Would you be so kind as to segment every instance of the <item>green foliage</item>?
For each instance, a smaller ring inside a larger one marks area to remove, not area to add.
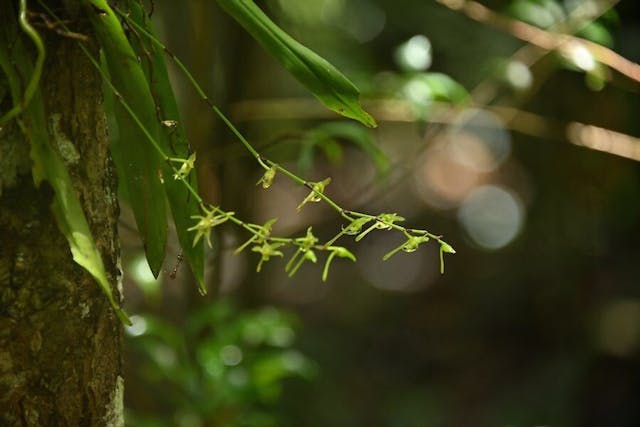
[[[422,73],[411,73],[403,75],[399,79],[397,92],[399,97],[410,103],[417,117],[427,120],[432,110],[434,103],[440,102],[454,105],[463,103],[469,100],[469,94],[463,86],[450,77],[442,73],[430,72]]]
[[[201,292],[205,291],[203,280],[203,241],[212,246],[211,233],[216,226],[229,222],[251,234],[250,239],[238,248],[237,252],[251,246],[251,251],[260,254],[257,270],[274,257],[284,257],[283,249],[290,247],[296,249],[284,268],[290,276],[294,275],[305,261],[317,263],[319,251],[327,254],[322,276],[326,281],[329,267],[335,257],[355,260],[355,256],[345,248],[333,245],[341,236],[358,233],[356,242],[373,230],[395,230],[404,233],[412,243],[433,240],[443,245],[441,238],[424,230],[408,229],[397,224],[405,219],[395,214],[370,215],[344,209],[324,193],[331,177],[318,182],[308,182],[279,164],[262,156],[207,96],[184,65],[155,38],[140,4],[134,1],[124,2],[129,11],[113,10],[105,0],[84,0],[83,4],[102,48],[100,64],[81,43],[80,47],[104,78],[105,106],[111,119],[112,152],[128,194],[145,249],[147,260],[154,276],[158,276],[163,261],[166,236],[165,193],[168,197],[182,248],[199,283]],[[309,193],[298,206],[298,212],[307,202],[325,202],[350,224],[325,244],[321,244],[309,229],[304,237],[271,237],[272,220],[262,225],[247,223],[219,207],[205,204],[197,191],[194,172],[196,154],[191,152],[186,141],[162,54],[166,52],[185,74],[200,96],[236,136],[265,172],[257,183],[268,189],[278,172],[294,182],[309,189]],[[280,29],[251,1],[220,1],[221,5],[235,18],[320,99],[330,108],[370,126],[375,126],[375,121],[358,105],[358,92],[355,86],[326,61],[292,39]],[[324,141],[326,153],[331,151],[326,141],[336,138],[350,140],[369,153],[380,170],[388,168],[385,157],[373,145],[368,134],[349,125],[330,123],[318,128],[312,137]],[[62,214],[77,220],[78,212],[62,204]],[[68,198],[67,189],[54,186],[58,196]],[[77,258],[79,263],[95,275],[93,265]],[[41,2],[62,28],[67,27]],[[69,227],[61,226],[68,236],[76,236]],[[35,123],[35,129],[46,129],[45,123]],[[362,233],[359,228],[371,221],[371,226]],[[451,85],[441,84],[446,92]],[[127,25],[129,38],[122,26]],[[54,173],[67,172],[63,169]]]
[[[195,169],[196,154],[191,151],[185,135],[185,130],[178,109],[164,59],[164,52],[146,36],[139,34],[133,26],[129,26],[132,44],[144,67],[147,80],[155,105],[157,117],[161,125],[159,131],[159,143],[165,153],[171,153],[171,161],[179,163],[180,167],[176,173],[170,165],[163,161],[162,170],[164,187],[172,214],[179,242],[189,265],[199,285],[200,292],[205,294],[204,273],[204,243],[190,245],[191,237],[188,230],[192,217],[199,213],[199,205],[197,200],[191,196],[188,188],[182,184],[181,180],[188,180],[193,188],[197,192],[197,183]],[[126,2],[130,18],[151,35],[153,35],[151,24],[146,14],[138,2],[130,0]]]
[[[119,20],[106,1],[98,0],[85,1],[85,7],[103,51],[110,80],[114,87],[116,98],[125,100],[137,116],[136,121],[119,101],[113,104],[118,129],[116,138],[111,141],[113,155],[123,182],[127,186],[130,202],[143,243],[150,267],[155,276],[159,274],[164,258],[167,228],[166,215],[166,200],[162,183],[159,177],[161,159],[147,138],[146,132],[157,141],[160,133],[160,124],[156,115],[156,105],[142,67],[124,32]],[[137,120],[145,124],[146,131],[141,129]]]
[[[300,154],[298,160],[298,165],[302,171],[307,171],[310,169],[315,157],[316,151],[321,150],[329,161],[336,163],[342,158],[342,146],[339,142],[348,142],[354,145],[366,153],[373,163],[378,173],[383,175],[389,172],[390,167],[390,163],[388,158],[385,154],[374,142],[370,131],[352,122],[336,121],[321,124],[304,133],[300,141],[301,145]]]
[[[359,121],[369,127],[375,127],[377,122],[359,106],[359,92],[355,85],[350,81],[332,65],[318,55],[295,40],[281,29],[251,0],[218,0],[219,4],[239,23],[293,75],[311,91],[325,106],[342,115]]]
[[[615,9],[610,9],[596,20],[583,22],[582,18],[587,13],[594,13],[595,7],[591,10],[580,2],[566,2],[562,4],[556,0],[515,0],[507,7],[507,13],[520,20],[542,28],[557,29],[576,25],[575,15],[579,18],[576,30],[578,36],[611,48],[613,44],[613,37],[609,29],[610,23],[617,23],[618,17]]]
[[[610,48],[613,47],[613,37],[611,33],[607,27],[603,23],[599,22],[592,22],[587,25],[577,33],[578,36]]]
[[[509,4],[508,12],[515,17],[523,21],[542,28],[549,28],[556,24],[564,21],[566,17],[565,12],[560,4],[554,0],[515,0]]]
[[[235,217],[233,212],[226,212],[217,206],[205,207],[198,195],[193,191],[191,192],[201,204],[201,209],[207,215],[193,217],[200,222],[190,230],[198,232],[200,236],[208,235],[212,228],[228,220],[253,234],[252,238],[238,249],[236,253],[248,246],[249,242],[255,242],[252,251],[260,254],[257,271],[261,270],[263,263],[274,257],[283,257],[284,253],[279,249],[289,245],[297,248],[285,269],[290,276],[296,273],[304,261],[317,262],[317,256],[313,250],[327,252],[328,256],[323,276],[326,280],[328,267],[335,254],[328,247],[345,234],[343,230],[324,245],[316,244],[317,240],[310,246],[308,242],[309,230],[306,238],[270,237],[270,223],[268,231],[262,226],[245,222]],[[409,234],[409,230],[393,223],[404,219],[394,214],[382,214],[378,217],[356,212],[348,212],[324,194],[326,186],[331,182],[331,178],[316,182],[307,182],[281,165],[270,160],[259,154],[251,144],[236,128],[230,121],[208,98],[197,82],[175,55],[168,53],[185,74],[203,100],[208,104],[215,114],[219,116],[265,171],[258,184],[262,184],[263,188],[269,188],[278,171],[296,183],[307,187],[310,191],[297,208],[298,212],[306,203],[324,201],[344,218],[352,222],[358,217],[366,217],[372,220],[376,219],[376,224],[364,234],[376,229],[387,230],[395,229]],[[167,52],[165,46],[133,21],[129,20],[126,15],[120,15]],[[425,230],[411,230],[411,233],[427,236],[441,243],[441,236],[436,236]],[[353,137],[354,133],[335,126],[332,132]],[[154,145],[166,159],[166,154],[154,142]],[[362,140],[362,135],[356,135],[358,139]],[[367,142],[359,142],[365,147]],[[360,240],[364,235],[355,240]]]
[[[216,425],[243,426],[277,425],[278,417],[267,411],[276,401],[281,393],[284,379],[312,380],[317,370],[314,363],[294,348],[296,321],[291,315],[270,307],[252,311],[239,311],[228,300],[221,300],[190,314],[182,326],[177,326],[150,315],[133,317],[134,325],[127,330],[131,347],[147,361],[136,374],[147,381],[162,382],[164,389],[160,398],[167,401],[158,402],[153,415],[137,411],[127,411],[127,426],[171,426],[187,415],[205,425]]]

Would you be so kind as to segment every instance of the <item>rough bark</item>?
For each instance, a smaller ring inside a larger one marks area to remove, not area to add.
[[[83,269],[73,262],[67,242],[59,231],[50,210],[52,191],[46,182],[36,189],[30,175],[28,155],[16,126],[10,126],[0,131],[0,320],[0,426],[122,426],[122,403],[123,381],[121,375],[122,328],[96,283]],[[118,206],[115,191],[115,180],[108,154],[106,122],[102,109],[101,80],[74,41],[52,32],[46,35],[48,59],[42,84],[48,118],[74,145],[80,158],[66,156],[71,174],[115,292],[119,275],[117,229]]]

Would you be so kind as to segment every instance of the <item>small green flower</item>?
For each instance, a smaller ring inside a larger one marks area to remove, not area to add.
[[[285,271],[288,272],[289,277],[291,277],[297,272],[300,267],[305,261],[309,261],[313,263],[317,263],[317,257],[314,251],[310,249],[299,248],[294,257],[290,260],[285,268]],[[297,257],[298,260],[294,266],[292,263]],[[298,254],[302,254],[302,256],[298,258]]]
[[[192,219],[198,219],[198,223],[187,230],[196,232],[193,243],[194,247],[203,236],[204,236],[209,247],[212,247],[210,236],[211,230],[216,226],[225,222],[234,215],[234,212],[227,212],[221,211],[216,207],[211,207],[208,209],[202,205],[205,214],[204,216],[200,215],[191,216]],[[222,212],[220,213],[216,215],[216,212]]]
[[[406,219],[394,213],[386,213],[384,214],[380,214],[376,219],[375,223],[356,237],[355,240],[359,241],[367,235],[367,234],[375,229],[387,230],[392,228],[393,224],[400,222]]]
[[[409,253],[413,252],[417,250],[420,244],[428,242],[430,240],[428,236],[424,235],[420,236],[412,236],[408,238],[408,239],[402,247],[402,251]]]
[[[312,247],[317,243],[319,239],[315,236],[313,235],[312,231],[312,227],[308,227],[306,234],[304,237],[298,238],[295,239],[297,244],[302,248],[304,249],[308,249]]]
[[[383,260],[388,260],[392,256],[401,250],[405,252],[409,253],[413,252],[417,250],[420,244],[428,242],[430,240],[428,236],[424,235],[418,236],[411,235],[407,235],[408,239],[402,244],[384,255]]]
[[[322,281],[325,282],[328,276],[329,267],[334,257],[339,256],[337,257],[349,259],[354,262],[356,261],[355,255],[345,248],[337,246],[330,246],[326,248],[331,252],[328,257],[323,270],[322,277]]]
[[[440,249],[439,253],[440,261],[440,270],[441,274],[444,274],[444,258],[443,254],[446,253],[455,254],[456,252],[453,248],[453,247],[443,241],[440,241]]]
[[[265,171],[265,172],[255,185],[259,185],[262,184],[263,189],[266,189],[270,187],[274,179],[276,172],[276,166],[274,165]]]
[[[455,254],[456,252],[450,245],[443,241],[440,242],[441,249],[444,253],[448,253]]]
[[[312,190],[305,198],[297,207],[296,210],[299,212],[306,203],[311,202],[320,202],[321,198],[320,194],[323,194],[326,187],[331,181],[330,177],[322,181],[313,183],[310,183]]]
[[[188,159],[173,158],[169,160],[176,163],[181,163],[181,167],[173,176],[174,180],[178,180],[187,178],[190,173],[194,168],[196,159],[196,154],[195,152],[190,155]]]
[[[261,258],[257,266],[256,271],[261,272],[262,264],[270,260],[270,258],[274,256],[283,257],[283,253],[277,249],[284,244],[280,243],[271,243],[265,242],[261,245],[255,246],[251,250],[260,254]]]
[[[361,217],[352,221],[347,227],[343,228],[344,234],[353,235],[355,235],[359,233],[364,225],[369,222],[373,220],[373,218],[371,217]]]
[[[383,229],[389,229],[391,228],[391,224],[393,224],[397,222],[401,222],[405,220],[405,218],[400,216],[395,213],[386,213],[379,215],[379,221],[377,222],[381,223],[378,227],[378,228]]]
[[[318,260],[311,248],[315,246],[319,239],[312,234],[312,227],[308,227],[305,237],[296,238],[294,242],[298,247],[297,250],[287,263],[284,270],[289,274],[290,277],[294,275],[304,261],[310,261],[314,263]]]
[[[234,255],[239,253],[252,243],[261,244],[270,236],[273,224],[277,221],[277,218],[272,218],[265,223],[261,226],[255,225],[251,225],[251,228],[253,228],[255,233],[251,238],[246,241],[234,251]]]

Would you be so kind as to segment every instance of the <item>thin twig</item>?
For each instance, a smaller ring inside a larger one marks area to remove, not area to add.
[[[471,19],[500,29],[523,41],[548,51],[556,50],[562,53],[570,52],[578,46],[582,46],[588,50],[596,60],[608,66],[636,82],[640,82],[640,65],[631,61],[609,48],[586,39],[569,34],[546,30],[519,20],[513,19],[495,12],[483,5],[473,0],[436,0],[441,4],[453,10],[460,11]]]

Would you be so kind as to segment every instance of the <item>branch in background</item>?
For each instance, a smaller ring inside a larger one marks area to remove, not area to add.
[[[469,107],[489,111],[501,118],[507,129],[538,138],[568,141],[572,144],[637,161],[640,161],[640,138],[602,127],[576,122],[566,122],[511,107],[471,105]],[[311,99],[288,98],[283,99],[249,100],[236,103],[231,106],[231,113],[234,121],[241,122],[267,120],[307,120],[330,119],[334,117],[332,113],[323,108]],[[418,120],[410,102],[398,100],[380,100],[367,103],[366,108],[381,122],[393,122],[412,123]],[[448,124],[455,123],[458,110],[445,103],[433,103],[435,113],[428,120],[433,123]]]
[[[567,127],[567,137],[572,144],[586,147],[595,150],[604,152],[633,160],[640,161],[640,138],[633,137],[629,135],[596,126],[572,122]]]
[[[584,11],[580,5],[573,9],[568,15],[566,20],[551,27],[557,29],[562,28],[565,34],[572,34],[582,29],[589,23],[597,19],[617,4],[620,0],[604,0],[595,4],[593,10]],[[526,44],[511,55],[510,61],[517,61],[531,68],[542,59],[551,51],[543,49],[531,44]],[[477,105],[486,105],[492,102],[497,96],[497,84],[490,79],[487,79],[476,86],[471,92],[471,97]],[[527,96],[531,96],[540,86],[545,77],[538,76],[537,83],[527,90]],[[464,0],[447,0],[455,4],[464,4]]]
[[[606,47],[588,40],[568,34],[545,30],[527,23],[501,15],[473,0],[436,0],[441,4],[453,10],[460,11],[473,20],[498,28],[527,43],[548,51],[556,50],[569,55],[581,47],[587,49],[597,61],[608,66],[636,82],[640,82],[640,66]]]

